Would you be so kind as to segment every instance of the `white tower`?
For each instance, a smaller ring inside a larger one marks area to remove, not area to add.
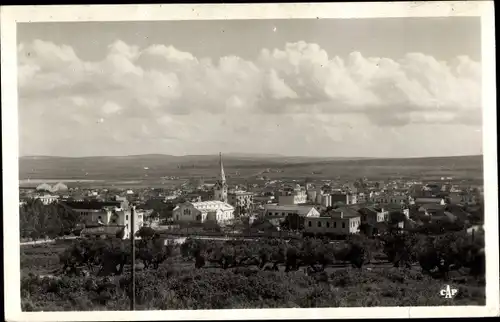
[[[214,196],[216,200],[222,201],[227,203],[227,199],[228,187],[226,182],[221,153],[220,154],[220,177],[219,179],[216,183],[214,189]]]

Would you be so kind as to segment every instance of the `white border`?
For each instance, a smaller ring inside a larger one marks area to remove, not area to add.
[[[4,246],[5,316],[7,321],[55,321],[90,320],[100,321],[151,320],[171,320],[305,319],[411,317],[474,317],[499,315],[498,216],[498,189],[496,153],[496,105],[494,24],[493,1],[459,1],[453,2],[424,2],[368,3],[274,4],[192,5],[131,5],[109,6],[45,6],[1,7],[2,113]],[[214,310],[182,311],[86,312],[22,313],[20,306],[20,282],[19,249],[11,245],[19,245],[18,196],[18,143],[16,22],[111,21],[250,19],[351,18],[416,17],[445,17],[449,16],[482,16],[482,28],[483,104],[483,135],[485,210],[486,221],[485,228],[487,252],[487,282],[486,289],[487,299],[485,307],[432,307],[289,309]]]

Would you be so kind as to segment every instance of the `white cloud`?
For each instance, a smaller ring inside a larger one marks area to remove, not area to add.
[[[102,107],[102,109],[103,113],[107,115],[114,114],[122,110],[122,107],[117,104],[116,103],[107,101]]]
[[[465,56],[459,56],[449,62],[442,62],[421,53],[410,53],[400,59],[377,57],[364,57],[360,52],[354,52],[344,59],[326,52],[319,45],[302,42],[288,44],[282,49],[263,49],[253,62],[234,56],[222,57],[216,62],[162,44],[141,48],[117,41],[109,45],[106,56],[98,61],[84,61],[68,46],[38,40],[18,46],[19,64],[18,71],[21,122],[32,126],[38,117],[44,117],[44,124],[35,126],[48,132],[59,123],[70,122],[75,136],[94,131],[86,140],[105,135],[104,130],[114,133],[108,138],[163,138],[179,152],[187,148],[170,140],[191,140],[193,149],[210,149],[209,141],[219,142],[227,137],[226,147],[232,146],[231,140],[243,142],[234,144],[235,149],[248,145],[263,149],[294,144],[303,148],[312,142],[328,142],[335,145],[340,139],[360,141],[365,133],[358,133],[352,128],[377,129],[386,126],[414,127],[427,124],[448,124],[457,128],[477,129],[481,123],[481,65]],[[29,126],[20,128],[27,143],[33,135]],[[106,126],[99,126],[101,117],[106,120]],[[35,144],[25,143],[27,151]],[[90,124],[93,129],[83,129]]]

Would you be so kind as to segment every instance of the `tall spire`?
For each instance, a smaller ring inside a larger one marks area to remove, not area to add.
[[[223,165],[222,159],[222,155],[223,154],[219,153],[220,157],[220,179],[222,184],[224,184],[226,182],[224,170]]]

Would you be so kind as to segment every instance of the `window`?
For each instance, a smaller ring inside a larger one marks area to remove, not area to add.
[[[128,216],[127,214],[125,219],[128,220]]]
[[[334,222],[333,225],[334,223],[333,227],[336,228],[337,224],[335,220]]]
[[[345,222],[342,223],[342,228],[345,228]]]
[[[330,222],[327,222],[326,225],[328,229],[330,226]]]
[[[321,221],[318,221],[318,227],[321,227]]]
[[[310,227],[312,226],[312,222],[310,220],[308,223],[309,228]]]

